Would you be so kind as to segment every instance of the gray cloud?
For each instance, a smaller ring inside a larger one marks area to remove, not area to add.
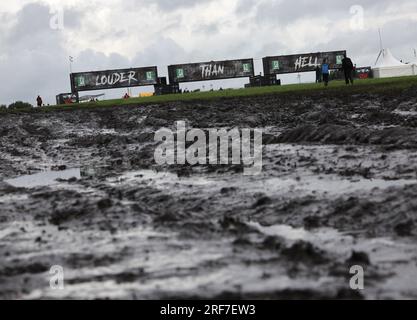
[[[61,45],[62,39],[59,32],[49,29],[49,22],[50,16],[48,7],[44,5],[34,4],[29,4],[21,9],[16,16],[17,20],[16,24],[8,31],[3,45],[5,57],[4,60],[0,60],[0,65],[1,73],[7,75],[7,84],[0,87],[0,97],[9,103],[13,100],[19,99],[33,102],[34,98],[39,93],[47,91],[50,92],[52,87],[59,89],[64,82],[66,69],[65,64],[65,53]]]
[[[132,61],[137,65],[155,65],[166,66],[170,64],[181,63],[190,58],[183,48],[180,45],[170,38],[162,37],[158,37],[152,44],[134,57]]]
[[[169,12],[180,10],[183,9],[188,9],[208,3],[215,1],[216,0],[201,0],[197,1],[193,0],[153,0],[151,5],[156,5],[160,11]],[[139,8],[145,5],[150,5],[150,2],[147,0],[126,0],[128,1],[123,1],[123,5],[129,8]]]
[[[42,32],[50,31],[50,27],[49,23],[50,19],[50,11],[49,7],[45,5],[41,5],[34,3],[30,3],[22,8],[17,14],[16,17],[18,22],[10,34],[11,39],[17,41],[21,38],[26,38],[30,37],[34,34],[44,33]]]
[[[191,8],[195,6],[200,5],[204,3],[212,2],[214,0],[201,0],[197,1],[193,0],[155,0],[154,3],[156,3],[161,10],[166,11],[178,10],[184,8]]]
[[[117,53],[113,53],[109,55],[105,55],[104,53],[95,51],[91,49],[88,49],[83,51],[77,56],[75,64],[76,71],[89,71],[102,70],[124,68],[129,67],[130,63],[129,59]]]
[[[315,0],[272,0],[260,2],[256,0],[240,0],[236,8],[237,14],[247,14],[255,12],[254,20],[258,23],[267,24],[285,25],[291,22],[303,19],[320,17],[333,19],[350,17],[350,8],[355,5],[359,5],[363,7],[365,11],[369,11],[375,14],[379,13],[385,9],[387,5],[392,4],[392,0],[382,0],[378,1],[370,0],[346,0],[342,1],[326,0],[317,1]]]
[[[82,21],[85,16],[86,12],[79,10],[75,8],[67,8],[64,12],[64,19],[65,27],[68,28],[75,29],[79,27],[82,23]]]
[[[86,5],[70,7],[65,10],[65,31],[52,30],[49,25],[51,15],[49,6],[34,0],[14,14],[6,11],[0,13],[0,72],[7,80],[5,85],[0,86],[0,103],[9,103],[17,99],[32,102],[37,94],[42,94],[48,103],[53,103],[55,95],[69,90],[69,55],[75,55],[74,71],[82,71],[157,65],[161,75],[166,75],[166,67],[170,64],[211,60],[253,57],[260,58],[267,55],[345,49],[359,65],[373,64],[379,49],[379,41],[376,28],[360,31],[353,31],[348,28],[330,29],[332,35],[309,35],[308,25],[297,30],[303,39],[294,50],[289,33],[296,22],[304,22],[313,17],[318,21],[330,19],[331,23],[338,24],[339,19],[349,17],[349,6],[358,4],[364,7],[366,20],[377,17],[388,17],[392,14],[386,10],[391,5],[414,4],[414,0],[403,0],[395,2],[388,0],[375,1],[371,0],[324,0],[320,2],[309,0],[288,1],[271,0],[267,1],[249,0],[239,0],[232,14],[221,11],[228,0],[206,0],[202,1],[186,0],[159,0],[150,2],[146,0],[120,0],[101,16],[97,15],[107,8],[93,2]],[[384,43],[399,58],[406,60],[412,57],[412,48],[417,46],[417,15],[412,16],[403,9],[400,13],[410,16],[382,23]],[[137,20],[116,24],[111,18],[122,19],[128,13],[130,19],[138,12]],[[208,3],[216,3],[219,10],[207,13],[201,10]],[[146,9],[150,13],[145,18],[138,13]],[[261,71],[260,62],[256,60],[257,72]]]
[[[211,23],[209,24],[201,24],[197,26],[194,30],[194,32],[198,33],[202,33],[212,35],[218,34],[220,32],[219,27],[217,24]]]
[[[361,65],[367,64],[372,66],[376,59],[379,51],[380,42],[378,33],[374,30],[367,30],[360,32],[349,32],[341,33],[337,39],[334,39],[326,45],[330,48],[335,48],[338,46],[343,46],[357,63]],[[396,57],[406,62],[410,60],[412,55],[412,48],[417,47],[417,20],[402,20],[387,23],[384,27],[383,34],[383,41],[384,47],[390,48]]]

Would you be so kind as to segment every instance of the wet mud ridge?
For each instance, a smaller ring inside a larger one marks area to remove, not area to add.
[[[25,114],[0,114],[0,298],[25,299],[95,299],[99,298],[134,299],[162,298],[349,299],[417,298],[417,88],[404,91],[370,94],[314,93],[294,96],[284,95],[127,107]],[[240,166],[156,166],[154,132],[162,127],[173,128],[177,121],[185,121],[190,128],[263,128],[263,169],[260,175],[244,176]],[[350,287],[352,265],[364,268],[365,289],[357,292]],[[65,290],[55,290],[50,286],[51,266],[63,266]]]

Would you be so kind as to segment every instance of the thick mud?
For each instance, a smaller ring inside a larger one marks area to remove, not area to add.
[[[359,94],[345,96],[333,93],[314,93],[302,96],[283,95],[195,102],[182,102],[158,105],[26,114],[1,114],[0,122],[0,299],[107,299],[189,298],[280,299],[382,299],[417,298],[417,87],[401,92],[391,91],[381,95]],[[259,128],[264,130],[263,170],[259,176],[245,176],[241,166],[156,166],[154,159],[154,132],[162,127],[174,128],[178,120],[185,121],[190,128]],[[357,264],[365,270],[365,290],[352,291],[350,268]],[[50,287],[50,268],[56,265],[64,267],[65,290],[55,290]]]

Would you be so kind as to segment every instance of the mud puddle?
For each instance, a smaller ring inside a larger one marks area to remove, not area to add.
[[[402,116],[417,116],[417,111],[409,111],[399,110],[395,110],[394,113]]]
[[[139,183],[143,183],[148,185],[150,187],[156,188],[162,190],[171,190],[176,191],[172,188],[176,186],[181,186],[196,187],[194,186],[208,187],[213,186],[216,182],[205,177],[195,177],[189,178],[179,177],[178,174],[168,172],[149,170],[138,170],[140,171],[127,172],[115,178],[108,179],[108,182],[112,185],[119,185],[126,184],[135,185]]]
[[[287,175],[281,173],[282,177],[278,177],[270,178],[264,175],[254,176],[226,175],[222,176],[216,175],[207,175],[197,174],[192,177],[179,177],[176,173],[148,170],[141,170],[139,171],[127,172],[117,177],[108,179],[108,182],[113,186],[146,184],[146,186],[172,193],[182,193],[186,190],[195,191],[196,188],[208,193],[217,191],[223,188],[232,188],[241,192],[254,193],[258,192],[271,196],[282,196],[289,193],[294,193],[302,196],[314,194],[319,195],[339,196],[343,195],[354,194],[358,192],[370,192],[376,189],[382,190],[394,187],[402,187],[412,185],[417,185],[417,179],[406,179],[390,180],[375,178],[377,179],[358,177],[347,179],[334,174],[330,174],[319,176],[310,174],[301,170],[297,179],[287,178]]]
[[[25,175],[17,178],[5,180],[5,182],[16,188],[34,188],[38,187],[51,186],[59,183],[59,180],[81,179],[81,171],[78,167],[78,169],[71,169],[60,171],[50,171],[42,172],[37,174],[29,175]]]

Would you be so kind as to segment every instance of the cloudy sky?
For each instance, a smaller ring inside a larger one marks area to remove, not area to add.
[[[417,0],[411,0],[257,0],[70,0],[17,0],[9,1],[1,0],[0,5],[0,103],[7,104],[18,99],[34,103],[37,94],[42,94],[46,103],[54,103],[56,93],[69,92],[69,55],[75,58],[73,66],[74,71],[81,71],[158,65],[160,75],[166,75],[166,66],[170,64],[241,58],[251,58],[260,59],[265,56],[345,49],[358,65],[373,65],[379,51],[378,27],[382,29],[384,47],[390,47],[395,56],[406,61],[413,59],[413,48],[417,48]],[[108,97],[118,96],[120,91],[107,92]],[[257,72],[261,72],[260,60],[256,60]],[[231,87],[237,82],[230,82]],[[140,90],[134,89],[135,94]]]

